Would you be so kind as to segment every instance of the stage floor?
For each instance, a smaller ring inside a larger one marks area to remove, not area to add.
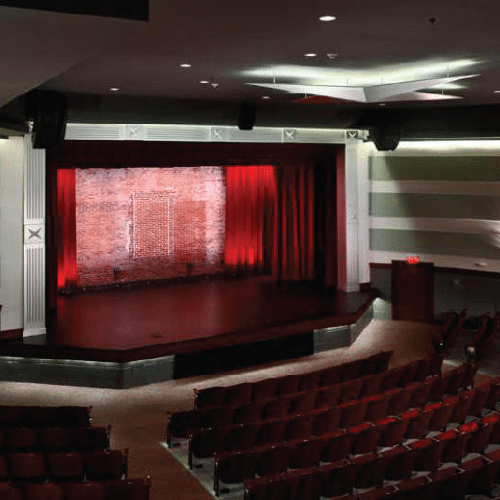
[[[158,377],[181,377],[227,369],[232,365],[257,364],[274,359],[286,359],[315,353],[318,347],[322,350],[348,344],[350,329],[370,307],[376,295],[374,291],[349,293],[319,289],[303,284],[281,286],[268,277],[221,277],[193,281],[120,288],[78,293],[58,298],[57,328],[47,334],[0,342],[0,355],[21,358],[23,362],[32,357],[40,360],[73,360],[121,364],[114,370],[123,378],[123,370],[138,372],[138,365],[129,363],[149,361],[150,369],[142,366],[144,373],[141,377],[149,380],[152,364],[157,362]],[[318,344],[314,331],[343,326],[343,332],[328,336],[330,344],[325,347],[323,335]],[[52,369],[48,361],[45,369]]]

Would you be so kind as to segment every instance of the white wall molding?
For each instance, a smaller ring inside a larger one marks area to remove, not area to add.
[[[267,143],[317,143],[346,144],[346,130],[339,129],[298,128],[294,129],[275,127],[255,127],[250,131],[243,131],[234,126],[175,125],[159,124],[93,124],[67,123],[65,139],[70,140],[132,140],[155,141],[192,142],[228,142]],[[362,133],[355,135],[361,137]]]
[[[24,284],[24,337],[45,333],[45,202],[45,149],[33,150],[30,135],[24,137]]]

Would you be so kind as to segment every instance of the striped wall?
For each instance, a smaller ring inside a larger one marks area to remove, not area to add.
[[[414,254],[419,255],[423,261],[434,262],[437,266],[500,272],[500,141],[484,141],[478,145],[475,141],[438,142],[432,143],[402,143],[394,153],[382,153],[371,151],[369,159],[368,189],[369,211],[369,262],[385,263]]]

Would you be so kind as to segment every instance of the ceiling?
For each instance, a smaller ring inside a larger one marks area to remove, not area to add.
[[[184,119],[188,123],[227,120],[229,108],[247,98],[258,103],[259,117],[271,116],[278,109],[282,125],[298,125],[302,116],[309,125],[325,126],[328,116],[355,110],[379,108],[417,109],[500,104],[500,59],[499,45],[500,3],[496,0],[353,0],[336,4],[323,0],[313,2],[253,0],[247,4],[226,0],[211,2],[199,0],[150,0],[149,22],[131,20],[0,7],[0,67],[4,69],[0,82],[0,107],[33,88],[59,91],[69,95],[70,119],[103,121],[119,115],[120,103],[130,112],[143,104],[162,120],[156,103],[160,103],[166,121],[169,111],[174,122]],[[366,104],[337,99],[313,104],[297,100],[305,95],[251,85],[247,83],[296,83],[349,86],[385,84],[404,81],[472,74],[476,76],[455,82],[460,89],[421,89],[430,92],[452,94],[462,98],[443,101],[386,102]],[[318,19],[323,15],[337,16],[335,21],[323,22]],[[312,52],[318,56],[309,58],[303,55]],[[189,69],[179,66],[189,62]]]

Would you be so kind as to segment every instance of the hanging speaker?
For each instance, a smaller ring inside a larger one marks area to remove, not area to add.
[[[387,122],[389,123],[384,123],[379,126],[371,131],[370,136],[373,140],[378,151],[394,151],[397,147],[399,143],[401,136],[401,124],[397,122]]]
[[[34,149],[45,149],[53,147],[63,141],[66,129],[67,111],[67,104],[65,96],[59,92],[50,91],[34,90],[27,94],[26,103],[26,119],[33,121],[32,140]]]
[[[240,130],[252,130],[255,123],[256,117],[257,108],[256,104],[250,101],[242,101],[239,110],[237,120],[237,125]]]

